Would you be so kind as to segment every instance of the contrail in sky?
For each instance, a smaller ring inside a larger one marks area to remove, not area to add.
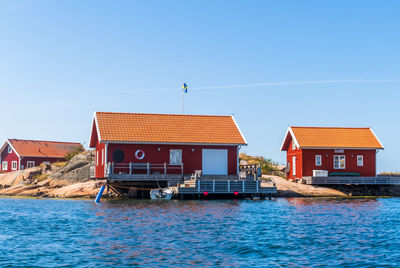
[[[400,79],[388,79],[378,80],[356,79],[347,79],[345,80],[320,80],[302,81],[280,82],[261,83],[253,84],[247,84],[229,85],[217,86],[197,87],[193,87],[193,89],[221,89],[234,88],[257,87],[266,87],[279,86],[296,85],[300,85],[323,84],[327,84],[350,83],[379,83],[396,82],[400,82]]]
[[[226,85],[206,86],[190,86],[190,82],[188,80],[189,90],[200,90],[223,89],[245,88],[264,87],[276,87],[280,86],[303,85],[328,84],[335,84],[358,83],[387,83],[400,82],[400,79],[344,79],[340,80],[320,80],[298,81],[294,81],[272,82],[265,83],[243,84]],[[120,92],[151,92],[170,91],[177,90],[177,88],[159,88],[157,89],[147,89],[127,90],[123,90]]]

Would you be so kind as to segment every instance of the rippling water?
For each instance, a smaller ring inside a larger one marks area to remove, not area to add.
[[[268,267],[290,266],[294,267],[315,266],[374,267],[379,266],[394,267],[400,265],[400,198],[382,199],[334,199],[294,198],[269,201],[172,201],[168,202],[150,201],[123,201],[105,202],[99,205],[90,201],[72,200],[18,199],[0,199],[0,266],[62,267],[125,266],[199,266]]]

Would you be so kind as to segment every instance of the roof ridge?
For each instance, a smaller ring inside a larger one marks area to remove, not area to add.
[[[323,129],[371,129],[371,127],[321,127],[305,126],[307,127],[303,126],[290,126],[290,128],[306,128]]]
[[[164,113],[166,114],[160,113],[138,113],[120,112],[105,112],[97,111],[94,113],[99,114],[97,113],[106,114],[114,114],[133,115],[149,115],[168,116],[187,116],[206,117],[230,117],[233,115],[211,115],[193,114],[178,114]]]
[[[19,141],[36,142],[42,142],[53,143],[57,143],[74,144],[80,144],[81,146],[81,143],[77,142],[73,142],[57,141],[41,140],[33,140],[23,139],[19,139],[13,138],[15,139],[7,139],[10,141]]]

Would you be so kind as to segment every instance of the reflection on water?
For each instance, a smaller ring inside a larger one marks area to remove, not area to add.
[[[400,260],[400,199],[338,199],[290,198],[271,201],[230,201],[226,200],[212,201],[110,201],[99,205],[89,201],[53,200],[36,200],[0,199],[0,214],[3,218],[0,222],[0,266],[11,265],[52,267],[56,264],[68,266],[92,267],[97,265],[120,266],[213,266],[247,267],[286,266],[332,266],[371,267],[384,265],[396,267]]]

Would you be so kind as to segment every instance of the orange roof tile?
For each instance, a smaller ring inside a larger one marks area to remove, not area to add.
[[[44,157],[61,158],[65,158],[66,154],[74,150],[78,147],[82,147],[83,146],[79,143],[60,142],[48,141],[24,140],[14,139],[9,139],[8,141],[19,155],[20,156]]]
[[[247,144],[232,116],[216,116],[194,115],[153,114],[123,113],[98,112],[95,114],[100,140],[103,141],[129,142],[162,143],[177,143],[200,144]]]
[[[382,145],[370,128],[349,128],[327,127],[290,127],[288,131],[288,135],[292,133],[300,148],[338,148],[383,149]],[[285,141],[288,140],[286,136]]]

